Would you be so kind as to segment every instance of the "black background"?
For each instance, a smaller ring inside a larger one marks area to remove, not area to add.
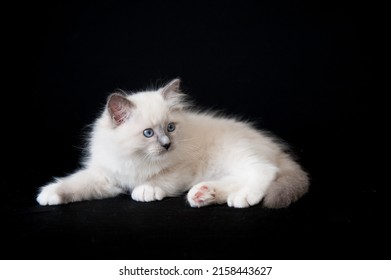
[[[385,259],[383,238],[385,234],[377,215],[377,186],[372,180],[371,137],[366,131],[371,125],[373,86],[373,19],[376,15],[371,7],[346,2],[314,1],[143,1],[69,1],[50,3],[17,3],[14,7],[6,9],[8,16],[4,22],[6,82],[9,86],[3,96],[3,118],[6,131],[3,159],[7,166],[1,180],[3,190],[3,243],[9,245],[8,250],[3,246],[0,254],[2,259],[153,259],[160,258],[183,259]],[[64,176],[78,168],[87,127],[99,114],[109,94],[117,89],[136,91],[163,84],[176,77],[182,78],[182,87],[200,107],[217,109],[255,121],[259,128],[269,130],[289,143],[303,165],[311,175],[311,191],[297,203],[286,209],[272,210],[257,206],[246,209],[232,209],[226,206],[215,206],[199,209],[190,208],[183,197],[166,199],[160,202],[138,203],[126,196],[98,201],[90,201],[61,206],[39,207],[35,201],[38,188],[51,180],[53,176]]]

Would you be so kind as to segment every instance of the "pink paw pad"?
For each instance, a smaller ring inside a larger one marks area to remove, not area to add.
[[[199,190],[195,193],[194,198],[193,198],[195,202],[200,203],[204,202],[205,199],[209,196],[213,198],[215,197],[215,194],[213,193],[207,193],[211,191],[210,190],[208,186],[201,186]]]

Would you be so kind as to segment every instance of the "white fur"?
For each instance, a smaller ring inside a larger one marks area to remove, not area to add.
[[[108,105],[95,123],[89,141],[89,154],[85,159],[84,168],[69,176],[58,180],[42,188],[36,200],[42,205],[49,205],[116,196],[121,193],[130,192],[133,199],[139,201],[152,201],[171,196],[177,196],[189,190],[187,199],[191,207],[199,207],[217,203],[226,203],[232,207],[247,207],[260,203],[280,176],[284,176],[284,171],[289,169],[293,179],[287,181],[298,182],[280,189],[280,193],[270,195],[270,202],[276,207],[283,207],[296,200],[308,190],[308,177],[274,139],[244,122],[208,113],[197,112],[187,109],[182,94],[178,92],[179,80],[174,80],[165,87],[157,90],[138,93],[124,97],[131,102],[120,107],[121,118],[115,119],[108,107],[117,108],[108,101]],[[151,127],[155,133],[154,137],[146,138],[142,132]],[[166,130],[168,123],[175,123],[176,128],[172,133]],[[168,138],[171,144],[167,151],[162,145]],[[288,202],[280,203],[273,197],[282,197]],[[124,108],[128,108],[125,115]]]

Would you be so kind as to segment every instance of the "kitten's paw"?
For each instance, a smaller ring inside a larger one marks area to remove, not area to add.
[[[158,200],[162,200],[166,195],[164,191],[161,188],[157,187],[153,187],[149,185],[140,185],[133,190],[131,196],[133,200],[143,202],[148,202]]]
[[[233,193],[228,196],[227,201],[228,206],[236,208],[244,208],[252,206],[259,203],[261,201],[262,197],[262,196],[242,191],[238,191],[238,192]]]
[[[212,204],[216,202],[216,195],[215,190],[210,187],[207,186],[202,183],[200,183],[191,188],[187,195],[188,202],[189,202],[192,207],[200,207]]]
[[[62,204],[63,202],[60,195],[57,192],[57,183],[53,183],[46,186],[42,188],[36,199],[39,204],[43,206],[48,205],[55,205]]]

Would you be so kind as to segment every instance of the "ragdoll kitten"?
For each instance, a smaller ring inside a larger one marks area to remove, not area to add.
[[[307,192],[309,183],[307,174],[292,158],[276,140],[244,122],[210,113],[204,113],[191,110],[179,89],[180,80],[176,79],[156,91],[148,91],[127,95],[120,93],[114,93],[109,96],[105,109],[94,125],[89,141],[88,155],[84,161],[83,167],[72,175],[58,179],[40,189],[37,201],[42,205],[54,205],[85,200],[106,198],[129,192],[134,200],[147,202],[180,195],[187,191],[187,200],[192,207],[226,203],[230,206],[239,208],[248,207],[262,202],[264,206],[272,208],[287,207]]]

